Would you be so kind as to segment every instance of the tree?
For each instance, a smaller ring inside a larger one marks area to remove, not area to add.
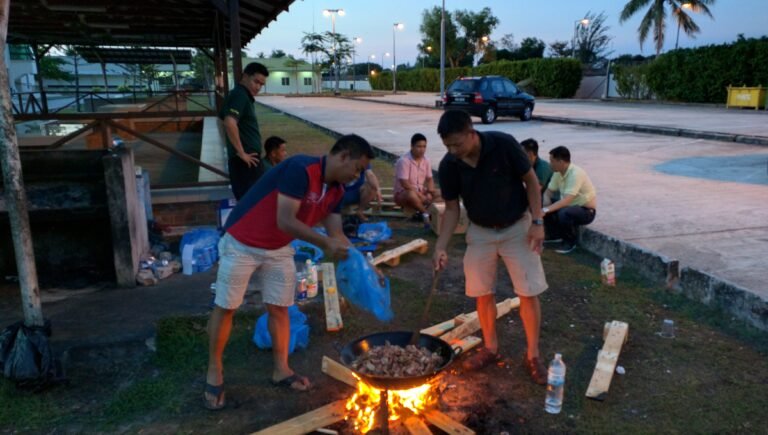
[[[301,59],[296,59],[292,56],[287,56],[286,60],[283,63],[286,67],[294,69],[294,75],[296,87],[296,93],[299,94],[299,81],[298,68],[301,66],[306,64],[307,62]]]
[[[518,46],[517,45],[514,41],[514,35],[511,33],[507,34],[505,34],[501,39],[499,45],[501,48],[509,51],[513,51],[517,50]]]
[[[520,46],[518,50],[519,56],[522,60],[536,58],[542,58],[546,45],[544,41],[534,37],[527,37],[522,40]]]
[[[270,58],[282,58],[286,57],[286,53],[283,50],[279,49],[273,49],[270,55]]]
[[[212,58],[207,55],[202,49],[197,49],[192,59],[192,68],[193,76],[197,82],[204,83],[206,90],[212,87],[214,71],[215,70]]]
[[[558,58],[565,58],[570,56],[571,52],[570,46],[570,42],[566,41],[555,41],[549,44],[550,53],[551,57]]]
[[[629,0],[622,10],[620,17],[620,23],[624,23],[643,8],[647,6],[648,8],[640,23],[638,28],[639,40],[641,48],[650,33],[652,33],[657,56],[661,51],[664,45],[667,15],[667,7],[671,7],[671,13],[675,18],[675,22],[688,36],[693,37],[700,32],[700,28],[686,12],[684,5],[689,5],[691,10],[695,12],[701,12],[713,18],[708,6],[714,4],[716,0]]]
[[[338,91],[339,81],[339,74],[341,66],[341,60],[350,56],[353,48],[349,38],[344,35],[327,31],[321,34],[315,33],[306,33],[302,40],[302,44],[301,48],[304,53],[317,55],[318,54],[325,56],[321,64],[324,67],[329,69],[335,73],[336,81],[335,89]]]
[[[40,70],[39,72],[42,78],[52,80],[60,80],[68,82],[73,81],[75,77],[70,73],[62,69],[63,65],[67,64],[67,61],[58,57],[44,56],[40,61]]]
[[[490,8],[486,7],[477,13],[471,11],[461,10],[455,13],[457,23],[463,30],[465,43],[464,48],[464,56],[468,56],[472,58],[477,54],[482,54],[489,46],[490,41],[489,37],[493,30],[499,23],[498,17],[493,16]]]
[[[586,26],[579,26],[577,33],[575,52],[578,59],[585,64],[590,64],[609,55],[609,45],[612,38],[606,34],[610,28],[605,25],[606,16],[603,11],[599,14],[595,14],[590,11],[585,14],[585,18],[590,23]]]
[[[420,26],[420,31],[422,35],[422,40],[418,47],[420,51],[424,52],[428,46],[434,47],[430,56],[440,59],[441,23],[441,17],[442,11],[440,7],[435,6],[430,10],[424,10],[422,13],[422,22]],[[445,11],[445,54],[447,62],[453,67],[459,66],[455,55],[457,48],[457,37],[458,31],[450,11]]]

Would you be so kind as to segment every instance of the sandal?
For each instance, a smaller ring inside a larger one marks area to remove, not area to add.
[[[541,385],[547,385],[547,380],[548,372],[546,367],[538,357],[536,357],[528,360],[527,356],[524,356],[524,364],[534,383]]]
[[[225,397],[225,393],[223,388],[223,384],[216,386],[206,383],[206,384],[203,396],[203,406],[207,409],[213,411],[220,410],[225,407],[226,403]],[[210,400],[207,395],[213,396],[215,400]]]
[[[462,364],[463,369],[467,371],[472,371],[481,369],[500,360],[500,354],[492,352],[488,349],[484,347],[479,350],[473,355],[465,359]]]
[[[297,391],[304,392],[308,391],[311,387],[309,380],[305,377],[295,373],[291,375],[278,381],[271,380],[272,385],[276,387],[291,389]],[[294,385],[297,384],[303,386],[303,388],[294,386]]]

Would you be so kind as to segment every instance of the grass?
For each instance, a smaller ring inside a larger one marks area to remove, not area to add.
[[[543,388],[531,384],[517,361],[526,343],[517,313],[498,321],[501,347],[510,364],[462,378],[480,392],[466,406],[483,417],[468,420],[478,432],[589,433],[765,433],[765,419],[768,406],[768,336],[715,309],[709,308],[646,282],[626,266],[612,288],[600,283],[599,259],[582,251],[565,257],[546,251],[542,257],[550,289],[542,295],[541,351],[549,360],[554,352],[561,352],[568,367],[564,408],[558,417],[543,413]],[[271,368],[270,352],[256,350],[250,340],[258,312],[238,312],[225,358],[228,388],[233,404],[222,414],[201,413],[199,399],[207,356],[206,317],[177,317],[164,319],[157,325],[156,354],[126,352],[114,355],[107,352],[70,370],[71,385],[34,394],[16,390],[7,380],[0,381],[0,430],[23,433],[62,432],[242,433],[262,428],[350,394],[342,385],[319,374],[320,355],[337,355],[340,345],[375,331],[416,328],[420,319],[429,286],[429,257],[410,253],[397,268],[385,269],[390,278],[395,321],[382,325],[370,315],[353,307],[344,313],[345,329],[333,335],[325,332],[321,303],[310,303],[303,307],[311,325],[310,348],[291,359],[297,370],[314,378],[321,393],[300,396],[271,388],[266,379]],[[602,341],[603,323],[616,319],[629,323],[629,339],[619,359],[627,374],[615,375],[606,402],[594,402],[584,397]],[[264,137],[275,133],[286,139],[291,153],[323,154],[332,146],[333,138],[287,116],[260,108],[258,114]],[[443,276],[439,295],[433,302],[428,323],[436,323],[460,313],[474,311],[471,301],[463,295],[463,275],[459,260],[465,246],[462,237],[454,237],[451,254],[453,265]],[[435,238],[414,225],[391,221],[398,243],[424,236],[433,245]],[[669,341],[656,335],[664,318],[676,320],[677,338]],[[509,279],[500,267],[498,299],[511,297]],[[383,180],[391,179],[392,166],[376,160],[374,168]]]

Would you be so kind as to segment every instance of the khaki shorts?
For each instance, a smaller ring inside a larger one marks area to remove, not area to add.
[[[478,297],[495,293],[498,258],[503,259],[517,295],[527,297],[537,296],[545,291],[548,287],[539,255],[529,249],[526,240],[527,233],[531,223],[530,213],[526,213],[523,217],[510,227],[498,230],[486,228],[470,223],[466,236],[467,248],[464,258],[464,269],[466,280],[466,295],[470,297]]]
[[[261,291],[263,303],[280,306],[290,306],[294,304],[296,280],[296,270],[294,260],[294,250],[290,245],[274,250],[250,247],[241,243],[227,232],[218,243],[220,261],[217,277],[215,303],[219,307],[226,309],[236,309],[241,305],[252,273],[256,272],[256,286]]]

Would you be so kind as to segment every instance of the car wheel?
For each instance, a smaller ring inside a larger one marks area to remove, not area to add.
[[[492,106],[488,106],[484,111],[482,114],[481,118],[483,123],[486,124],[492,124],[496,119],[496,112],[494,107]]]
[[[528,121],[532,118],[532,114],[533,108],[530,104],[527,104],[524,109],[520,116],[520,120],[523,121]]]

